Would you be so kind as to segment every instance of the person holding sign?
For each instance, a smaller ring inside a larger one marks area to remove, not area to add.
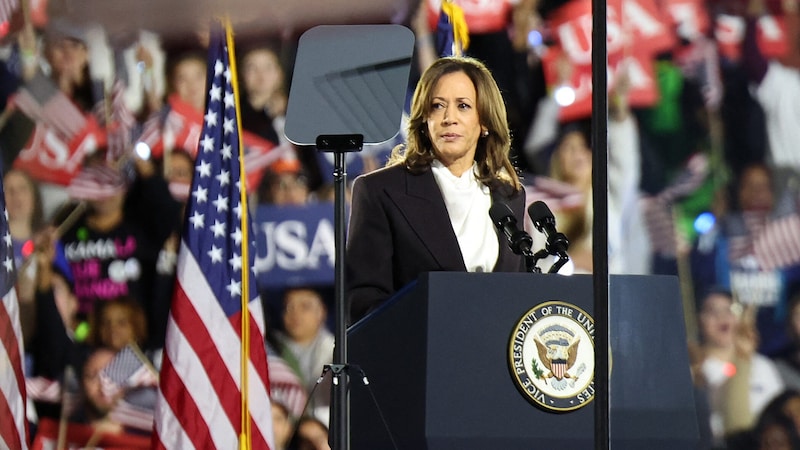
[[[466,57],[446,57],[435,61],[423,74],[413,95],[406,144],[395,148],[386,167],[359,177],[354,181],[346,260],[347,299],[352,321],[361,318],[423,272],[434,271],[488,272],[493,271],[525,271],[524,258],[512,253],[502,233],[498,234],[488,212],[492,204],[502,202],[509,206],[517,223],[522,224],[525,195],[515,168],[509,158],[510,136],[504,104],[497,85],[488,69],[478,60]]]

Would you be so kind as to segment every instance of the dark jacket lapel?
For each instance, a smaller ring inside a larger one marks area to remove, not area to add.
[[[389,192],[390,196],[405,217],[411,227],[434,258],[441,266],[441,270],[451,271],[466,271],[456,237],[452,227],[442,195],[431,171],[427,170],[416,175],[405,170],[405,186],[403,190]]]

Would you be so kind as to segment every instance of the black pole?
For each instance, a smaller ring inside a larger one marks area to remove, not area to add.
[[[350,429],[349,412],[349,382],[347,344],[347,310],[345,290],[346,209],[346,176],[345,153],[359,151],[363,148],[363,135],[356,134],[352,135],[322,135],[317,138],[316,143],[319,151],[334,152],[334,224],[335,246],[335,344],[331,368],[332,384],[329,440],[332,450],[349,450],[350,446],[349,433]]]
[[[345,243],[346,232],[345,227],[344,207],[346,176],[343,152],[334,152],[334,165],[335,201],[336,206],[334,215],[336,248],[335,255],[335,291],[336,313],[336,343],[334,349],[333,362],[343,369],[347,362],[346,316],[344,271]],[[335,430],[332,450],[349,450],[349,399],[348,391],[349,379],[347,370],[340,370],[333,374],[334,379],[339,381],[333,385],[333,397],[332,424]]]
[[[608,261],[608,181],[607,177],[608,149],[607,128],[608,124],[607,57],[607,6],[605,0],[592,0],[593,27],[592,36],[592,130],[593,170],[592,174],[594,223],[593,228],[593,277],[595,336],[595,406],[595,450],[606,450],[610,448],[609,331],[609,284]]]

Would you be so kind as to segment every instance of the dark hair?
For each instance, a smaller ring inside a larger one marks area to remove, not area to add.
[[[121,306],[128,312],[133,330],[135,343],[141,347],[147,341],[147,327],[146,316],[143,307],[134,298],[127,296],[123,296],[107,301],[100,301],[95,304],[94,310],[90,317],[89,343],[98,347],[107,346],[107,343],[103,342],[100,335],[100,324],[103,316],[108,308],[112,306]]]
[[[490,70],[479,60],[467,57],[443,57],[435,61],[422,75],[413,95],[410,115],[407,127],[407,144],[395,147],[387,165],[402,164],[411,171],[420,172],[427,169],[435,158],[432,142],[426,134],[426,121],[431,112],[434,89],[441,78],[452,73],[463,73],[469,77],[475,87],[476,95],[476,107],[481,125],[487,129],[488,134],[479,139],[474,158],[477,165],[477,179],[487,185],[495,181],[500,181],[509,185],[518,191],[523,189],[516,169],[510,159],[511,137],[504,100]]]

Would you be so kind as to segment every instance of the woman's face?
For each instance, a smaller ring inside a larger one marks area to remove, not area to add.
[[[772,190],[772,182],[769,174],[763,167],[751,167],[742,172],[739,193],[739,203],[743,211],[771,211],[774,201]]]
[[[326,313],[324,305],[320,297],[314,291],[303,289],[298,289],[287,293],[285,299],[285,306],[283,318],[284,322],[284,326],[288,335],[301,342],[308,341],[314,338],[322,327],[326,319]]]
[[[790,438],[786,429],[782,426],[778,424],[772,424],[766,427],[765,427],[760,437],[759,450],[793,450]]]
[[[47,55],[48,61],[52,68],[54,73],[58,75],[69,75],[78,78],[88,64],[88,50],[85,44],[78,40],[70,38],[59,38],[49,44],[47,48]]]
[[[247,93],[252,96],[268,96],[272,94],[281,87],[283,77],[277,56],[271,51],[263,49],[251,51],[243,61],[243,76],[244,86]]]
[[[437,159],[454,172],[462,172],[473,165],[478,140],[483,132],[478,114],[476,89],[470,78],[463,72],[454,72],[442,76],[436,84],[432,92],[432,103],[430,112],[427,118],[427,132],[432,143]]]
[[[591,182],[592,166],[592,154],[583,136],[580,132],[574,131],[565,136],[558,147],[557,152],[558,163],[561,169],[563,181],[576,186],[583,186]]]
[[[206,67],[204,63],[195,59],[187,59],[175,65],[173,83],[176,94],[185,102],[191,105],[198,111],[203,111],[205,103]]]
[[[734,335],[737,318],[732,309],[732,300],[727,295],[714,293],[707,297],[700,312],[700,322],[703,338],[707,345],[726,348],[734,345]]]
[[[129,344],[135,342],[135,333],[130,311],[125,306],[113,304],[105,307],[103,311],[99,326],[99,333],[102,344],[115,351],[119,351]]]
[[[7,209],[10,221],[18,219],[30,221],[33,215],[35,198],[34,193],[34,188],[24,175],[15,171],[11,171],[5,176],[4,183],[4,187]]]

